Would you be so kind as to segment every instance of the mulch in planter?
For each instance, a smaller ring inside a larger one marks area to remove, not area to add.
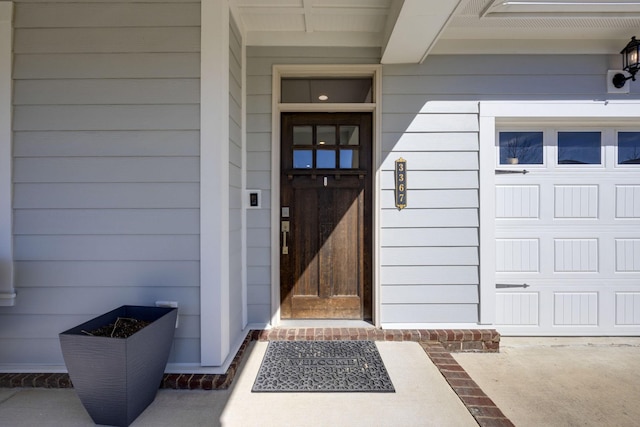
[[[150,324],[152,322],[149,322],[133,318],[118,317],[115,322],[90,331],[82,330],[82,333],[92,336],[118,338],[127,338]]]

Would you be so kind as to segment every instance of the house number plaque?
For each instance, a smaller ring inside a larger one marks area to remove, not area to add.
[[[400,210],[407,206],[406,177],[406,160],[401,157],[395,161],[395,201],[396,207]]]

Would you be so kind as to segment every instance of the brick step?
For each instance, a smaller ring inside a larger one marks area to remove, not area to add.
[[[249,332],[225,374],[165,374],[160,388],[215,390],[226,389],[231,385],[245,352],[251,341],[300,340],[362,340],[385,341],[411,341],[423,343],[432,342],[439,343],[448,352],[499,352],[500,336],[497,331],[488,329],[482,330],[453,330],[393,329],[359,328],[276,328],[265,330],[253,330]],[[71,388],[72,384],[67,373],[0,373],[0,388],[27,387],[54,388]]]

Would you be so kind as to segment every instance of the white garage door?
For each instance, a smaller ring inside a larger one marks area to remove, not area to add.
[[[512,129],[499,131],[496,140],[496,324],[501,333],[508,335],[636,335],[640,333],[640,130],[636,129]]]

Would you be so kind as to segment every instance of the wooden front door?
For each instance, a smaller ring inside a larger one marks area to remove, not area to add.
[[[281,209],[280,213],[281,299],[281,318],[288,319],[371,319],[372,242],[372,173],[372,115],[368,113],[283,113],[281,121]]]

